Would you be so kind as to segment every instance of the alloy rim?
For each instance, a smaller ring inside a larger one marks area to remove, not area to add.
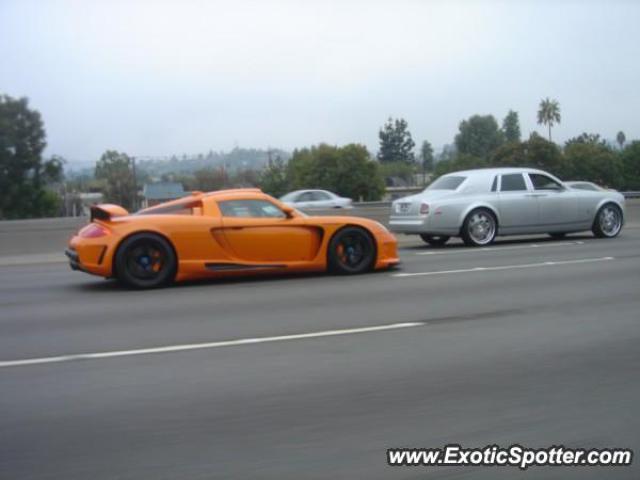
[[[491,216],[482,212],[477,212],[472,215],[468,224],[468,231],[471,238],[478,244],[486,244],[491,242],[495,234],[495,222]]]
[[[615,236],[619,231],[621,227],[621,217],[619,211],[613,207],[608,206],[602,209],[599,220],[600,227],[603,233],[607,236]]]
[[[162,250],[151,245],[144,244],[129,249],[126,260],[127,269],[132,276],[142,280],[148,280],[156,278],[162,271],[166,263],[166,256]]]
[[[347,235],[342,237],[336,248],[337,257],[342,264],[350,268],[357,268],[367,259],[368,247],[365,239],[358,235]]]

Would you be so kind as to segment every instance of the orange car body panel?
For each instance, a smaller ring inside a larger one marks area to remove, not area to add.
[[[375,269],[384,269],[399,263],[396,239],[386,228],[373,220],[357,217],[335,216],[306,216],[294,210],[288,218],[223,217],[217,203],[229,200],[267,200],[282,210],[287,208],[284,204],[256,189],[235,189],[204,194],[199,192],[187,197],[155,206],[132,215],[116,205],[103,205],[104,218],[98,217],[92,221],[107,231],[105,235],[94,237],[83,235],[81,230],[70,239],[69,248],[76,258],[78,268],[85,272],[105,277],[114,277],[113,263],[118,246],[129,235],[144,232],[155,233],[166,238],[174,248],[178,261],[176,281],[194,279],[264,273],[306,271],[323,271],[327,269],[327,250],[332,236],[340,229],[348,225],[362,227],[372,235],[376,245]]]

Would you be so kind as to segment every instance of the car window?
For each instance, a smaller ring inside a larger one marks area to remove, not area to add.
[[[314,196],[312,192],[305,192],[301,194],[298,197],[296,201],[299,202],[307,202],[314,201]]]
[[[491,192],[496,192],[497,190],[497,186],[498,176],[495,176],[493,180],[492,186],[491,188]]]
[[[587,183],[580,183],[576,184],[572,184],[571,187],[575,189],[585,190],[592,191],[598,191],[598,189],[595,185]]]
[[[460,176],[446,175],[448,176],[443,176],[437,179],[428,186],[425,190],[456,190],[464,181],[467,177]]]
[[[562,190],[563,188],[561,184],[550,177],[542,174],[530,173],[529,176],[531,180],[535,190]]]
[[[270,202],[263,200],[230,200],[228,201],[222,201],[218,203],[223,216],[228,217],[262,218],[284,218],[287,216],[278,207]]]
[[[317,201],[321,201],[330,200],[331,198],[327,193],[320,191],[315,191],[317,192],[313,192],[314,200]]]
[[[527,187],[523,175],[519,173],[514,174],[505,174],[501,176],[501,185],[500,192],[511,191],[526,191]]]

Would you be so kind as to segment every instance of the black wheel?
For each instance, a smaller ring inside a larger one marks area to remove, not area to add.
[[[465,244],[469,246],[485,246],[493,242],[497,233],[497,222],[493,212],[483,208],[479,208],[470,212],[465,219],[461,231],[461,236]]]
[[[165,239],[157,235],[145,233],[133,235],[124,240],[117,251],[115,259],[115,273],[118,280],[127,286],[140,289],[155,288],[168,284],[173,280],[177,267],[177,260],[173,248]]]
[[[434,235],[420,234],[420,238],[426,243],[433,246],[443,246],[450,238],[449,236],[439,235]]]
[[[356,274],[365,272],[371,270],[374,264],[376,256],[376,251],[374,241],[370,234],[362,228],[356,227],[346,227],[337,232],[331,240],[328,249],[328,267],[331,272],[341,274]]]
[[[549,233],[549,235],[551,238],[559,240],[565,238],[566,234],[565,232],[552,232],[554,233]]]
[[[612,203],[607,203],[600,208],[597,213],[593,223],[592,230],[595,236],[601,238],[614,238],[619,234],[622,228],[623,220],[623,215],[621,209],[616,205]]]

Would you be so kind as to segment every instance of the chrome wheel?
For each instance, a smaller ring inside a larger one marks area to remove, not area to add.
[[[600,211],[598,218],[599,229],[605,237],[614,237],[620,232],[622,225],[622,218],[620,210],[616,207],[612,205],[605,205]]]
[[[492,215],[484,211],[477,211],[472,213],[467,222],[466,228],[469,237],[476,245],[485,245],[492,242],[496,233],[496,224]]]

